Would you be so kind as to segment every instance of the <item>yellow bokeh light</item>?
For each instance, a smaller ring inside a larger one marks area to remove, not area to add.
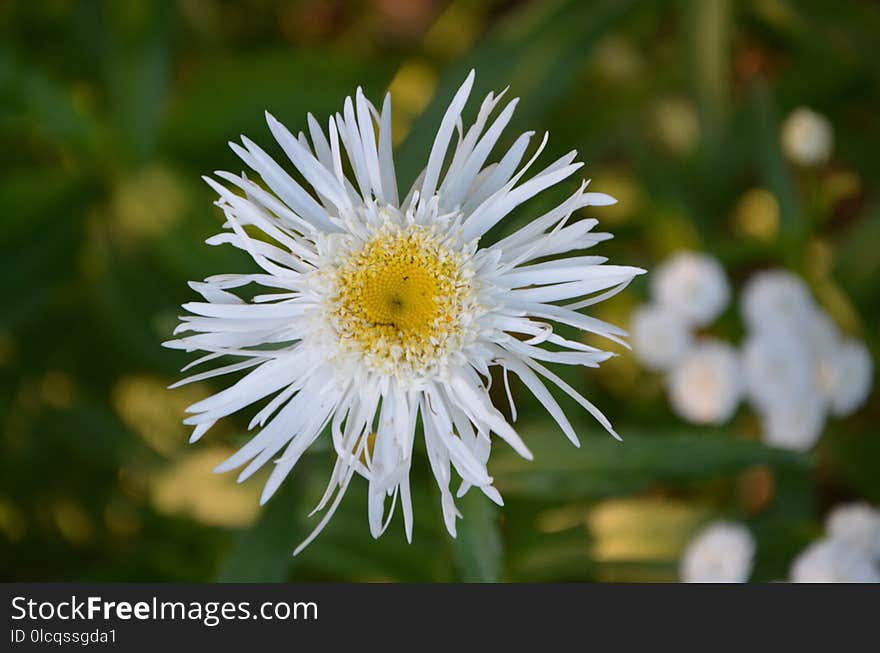
[[[412,120],[421,113],[432,99],[437,85],[437,75],[433,67],[425,61],[414,59],[403,64],[400,68],[389,86],[389,90],[394,100],[394,107],[392,115],[392,123],[393,141],[395,145],[403,141],[409,131]]]
[[[779,230],[780,216],[779,205],[774,195],[765,189],[758,188],[749,190],[742,195],[735,208],[733,218],[733,227],[736,233],[744,237],[751,238],[765,242],[772,242],[777,236]]]
[[[169,392],[167,388],[168,383],[153,377],[142,375],[130,375],[122,378],[114,385],[111,396],[114,409],[126,425],[146,442],[157,453],[168,456],[186,444],[190,430],[182,423],[181,418],[186,407],[199,400],[205,394],[195,385],[182,387]]]
[[[111,212],[117,223],[126,234],[137,236],[158,236],[179,220],[187,206],[187,197],[176,176],[170,171],[159,165],[153,165],[122,179],[115,190],[111,204]]]
[[[20,510],[10,501],[0,496],[0,530],[10,541],[18,541],[23,537],[27,529],[25,519]]]
[[[75,397],[75,388],[73,379],[67,374],[63,372],[55,370],[51,370],[45,373],[39,383],[40,396],[43,402],[49,406],[60,409],[68,408],[73,404]]]
[[[594,539],[592,557],[601,562],[644,561],[665,561],[677,559],[693,533],[706,516],[705,511],[688,503],[660,498],[628,498],[604,500],[589,512],[586,521],[587,527]]]
[[[479,34],[479,21],[474,12],[478,7],[465,6],[457,3],[452,3],[433,24],[425,36],[423,42],[425,51],[435,55],[451,59],[464,53],[471,47]]]
[[[62,536],[72,544],[77,545],[85,544],[93,538],[94,528],[90,518],[83,508],[76,503],[69,499],[59,499],[52,507],[52,516],[55,524]]]
[[[828,202],[832,203],[857,197],[862,192],[862,181],[857,173],[849,171],[837,171],[832,173],[822,180],[823,190]]]
[[[616,204],[598,207],[589,207],[589,215],[594,216],[604,224],[618,224],[623,223],[638,215],[643,207],[645,202],[642,190],[629,171],[622,168],[616,168],[608,166],[597,172],[592,178],[590,184],[590,189],[611,195],[617,200]]]
[[[5,331],[0,331],[0,368],[12,362],[15,357],[15,344],[11,335]]]
[[[224,447],[217,446],[202,449],[177,458],[176,462],[157,473],[150,479],[150,494],[153,505],[162,513],[190,517],[203,523],[218,526],[237,528],[249,525],[255,520],[259,510],[260,483],[256,481],[240,485],[236,483],[233,475],[213,473],[213,469],[231,455],[232,451]]]
[[[622,37],[616,36],[609,36],[601,40],[596,46],[594,58],[594,63],[599,74],[605,79],[612,82],[622,83],[631,82],[637,78],[642,71],[644,66],[642,56],[630,41]]]
[[[691,153],[697,146],[700,140],[700,123],[694,104],[685,98],[669,97],[660,100],[656,103],[653,110],[652,123],[653,132],[658,140],[666,149],[675,154],[684,155]]]

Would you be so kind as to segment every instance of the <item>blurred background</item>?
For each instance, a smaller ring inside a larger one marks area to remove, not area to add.
[[[307,455],[273,501],[259,509],[260,477],[241,485],[209,471],[246,438],[247,416],[218,425],[204,441],[189,447],[182,410],[212,389],[198,384],[167,392],[188,356],[161,348],[176,323],[179,304],[194,298],[185,281],[254,267],[238,250],[203,245],[223,221],[200,174],[242,167],[225,143],[243,134],[274,148],[262,114],[266,108],[297,132],[309,111],[323,119],[360,85],[375,102],[392,89],[399,174],[407,184],[420,170],[446,103],[472,66],[479,94],[506,87],[522,99],[506,142],[528,128],[552,133],[545,162],[576,147],[594,189],[616,195],[619,205],[588,210],[616,238],[596,248],[615,263],[653,268],[680,250],[697,250],[720,260],[734,299],[703,333],[738,344],[745,333],[735,298],[755,271],[782,267],[799,276],[842,332],[880,354],[880,157],[880,60],[876,55],[880,10],[878,3],[769,0],[575,1],[304,0],[297,2],[11,0],[0,4],[0,578],[7,580],[675,581],[685,546],[704,525],[718,518],[742,523],[756,540],[753,580],[785,580],[794,558],[823,533],[825,516],[837,504],[858,501],[880,504],[880,402],[875,392],[849,416],[827,420],[816,445],[798,451],[764,445],[759,417],[744,404],[719,425],[691,425],[670,408],[664,374],[646,369],[624,348],[599,370],[564,370],[566,378],[605,411],[625,440],[618,444],[573,403],[562,403],[581,433],[582,447],[575,450],[523,387],[514,386],[520,411],[517,427],[536,455],[530,464],[497,442],[490,468],[507,503],[500,511],[472,492],[463,499],[458,541],[444,534],[437,491],[422,451],[414,455],[415,542],[406,545],[400,516],[379,542],[368,536],[365,483],[356,480],[331,524],[314,544],[294,560],[289,553],[314,525],[306,516],[321,494],[332,464],[326,446]],[[629,290],[598,307],[597,316],[627,326],[634,309],[650,300],[650,280],[641,277]],[[576,188],[575,180],[524,208],[502,229],[511,229]],[[783,123],[799,107],[809,107],[820,119],[782,138]]]

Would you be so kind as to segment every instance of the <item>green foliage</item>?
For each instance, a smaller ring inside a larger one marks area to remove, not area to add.
[[[495,582],[500,579],[502,559],[502,542],[498,527],[498,507],[478,491],[471,491],[460,501],[460,508],[467,517],[463,519],[458,527],[454,548],[456,564],[463,582]]]
[[[686,485],[704,479],[728,476],[754,465],[766,465],[783,467],[804,466],[807,461],[793,453],[764,446],[758,443],[734,439],[727,434],[698,431],[665,433],[656,431],[641,433],[629,428],[623,441],[619,442],[596,430],[584,437],[580,448],[572,450],[570,443],[542,425],[541,429],[522,427],[518,429],[531,445],[536,460],[525,461],[506,450],[498,450],[492,469],[502,494],[516,494],[545,499],[580,499],[631,495],[660,483]]]
[[[285,580],[292,561],[290,555],[283,554],[291,549],[291,542],[300,541],[307,533],[303,526],[301,498],[304,484],[300,474],[293,474],[263,511],[255,525],[241,533],[222,563],[217,579],[221,582],[276,582]]]

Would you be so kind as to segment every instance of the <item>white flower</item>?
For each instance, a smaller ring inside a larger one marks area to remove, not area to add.
[[[822,434],[826,418],[824,403],[819,395],[811,394],[792,396],[768,407],[762,415],[762,437],[764,442],[770,445],[796,451],[806,451],[814,445]]]
[[[755,549],[754,539],[747,528],[739,524],[724,522],[715,522],[698,533],[688,546],[680,562],[680,577],[683,582],[692,583],[745,583],[751,574]]]
[[[368,520],[373,537],[383,533],[399,501],[408,540],[413,529],[409,476],[417,424],[421,424],[429,462],[438,485],[446,527],[454,536],[458,514],[450,485],[454,473],[462,478],[458,496],[474,485],[499,504],[501,499],[486,468],[492,432],[528,459],[531,452],[488,397],[489,367],[515,374],[540,401],[570,439],[577,444],[575,431],[545,384],[549,382],[576,400],[613,434],[610,424],[588,400],[544,366],[546,362],[596,367],[611,354],[556,333],[554,322],[620,340],[623,331],[578,311],[621,291],[641,269],[608,265],[601,256],[572,255],[611,237],[592,230],[597,221],[572,217],[582,207],[614,203],[610,196],[585,191],[585,182],[562,203],[491,246],[481,238],[517,207],[580,169],[572,151],[526,179],[547,139],[523,162],[533,132],[524,134],[492,164],[491,154],[518,101],[513,99],[491,119],[504,93],[484,98],[473,126],[463,130],[460,117],[474,82],[470,73],[441,120],[425,169],[401,200],[392,155],[390,96],[378,111],[359,90],[329,122],[326,134],[310,114],[307,135],[295,135],[267,113],[269,130],[307,185],[301,184],[246,136],[231,148],[262,179],[266,189],[244,175],[216,172],[229,187],[205,177],[219,195],[227,229],[208,244],[228,243],[247,252],[261,269],[253,273],[217,275],[191,286],[206,300],[183,305],[189,312],[175,333],[190,332],[167,346],[206,354],[192,365],[230,357],[236,361],[190,377],[181,383],[247,370],[247,374],[226,389],[189,407],[186,423],[196,427],[191,440],[197,440],[219,419],[266,400],[249,425],[260,431],[216,471],[244,467],[240,481],[275,459],[261,499],[267,501],[311,444],[327,430],[337,457],[327,490],[315,510],[328,509],[299,552],[329,521],[355,473],[369,480]]]
[[[775,270],[754,275],[744,290],[740,305],[750,334],[742,348],[748,397],[762,417],[765,443],[800,451],[810,448],[820,437],[828,410],[837,415],[852,411],[865,400],[870,389],[872,373],[870,356],[862,344],[841,340],[839,330],[827,313],[815,304],[805,283],[797,276],[787,271]]]
[[[693,347],[673,369],[668,380],[668,387],[670,403],[677,414],[689,422],[700,424],[719,424],[728,420],[736,409],[742,396],[743,382],[741,369],[736,350],[728,344],[713,340],[704,340]]]
[[[791,329],[800,329],[814,307],[809,289],[799,277],[787,271],[781,270],[772,270],[759,273],[750,278],[743,289],[741,296],[741,312],[747,328],[754,332],[779,331],[787,331]]]
[[[654,305],[646,305],[637,309],[632,316],[630,325],[633,350],[638,360],[647,367],[656,370],[666,370],[676,363],[686,352],[691,342],[691,335],[686,323],[679,315],[663,307]]]
[[[817,307],[811,312],[812,316],[804,322],[801,336],[812,356],[814,368],[814,384],[824,401],[830,402],[835,390],[837,382],[837,369],[838,353],[841,343],[841,336],[839,330],[827,313]]]
[[[833,144],[833,131],[830,121],[823,115],[804,107],[799,107],[792,112],[783,123],[781,131],[781,143],[786,156],[795,163],[806,166],[819,165],[826,162],[830,156]]]
[[[768,412],[780,405],[789,403],[798,396],[816,396],[812,357],[803,340],[780,332],[765,332],[751,335],[744,343],[742,353],[746,391],[755,408],[762,412]]]
[[[864,503],[850,503],[837,506],[831,511],[826,520],[826,529],[828,534],[832,539],[843,542],[852,547],[862,552],[871,559],[880,562],[880,511]]]
[[[791,575],[792,582],[817,583],[875,583],[880,582],[880,512],[864,503],[850,503],[835,507],[826,518],[827,537],[815,542],[797,557],[792,566]]]
[[[840,331],[829,315],[816,305],[806,313],[806,318],[801,325],[802,335],[809,349],[815,358],[820,358],[835,351],[840,343]]]
[[[841,416],[849,415],[861,406],[867,398],[870,392],[873,378],[873,366],[870,353],[863,343],[850,339],[842,342],[838,347],[831,363],[828,384],[828,390],[831,403],[831,410],[834,415]]]
[[[694,252],[683,252],[674,256],[659,266],[652,276],[651,289],[654,300],[661,305],[678,314],[691,325],[706,325],[723,312],[729,302],[730,294],[729,284],[723,269],[717,260],[707,255]]]
[[[797,583],[871,583],[880,582],[880,573],[870,559],[862,552],[838,540],[825,538],[814,542],[795,559],[790,572],[791,581]]]

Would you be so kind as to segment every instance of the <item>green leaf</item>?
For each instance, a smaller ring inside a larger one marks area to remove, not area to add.
[[[196,162],[199,166],[212,165],[210,170],[227,165],[241,165],[228,148],[227,141],[238,139],[239,134],[246,134],[257,142],[265,145],[271,142],[263,113],[268,110],[293,131],[306,128],[306,114],[311,112],[326,129],[327,117],[342,109],[342,100],[360,85],[370,97],[377,98],[390,80],[396,64],[395,58],[356,60],[328,50],[283,49],[238,55],[234,57],[212,56],[194,62],[185,82],[180,86],[163,130],[163,141],[174,156]]]
[[[729,0],[690,0],[688,7],[689,28],[688,33],[690,44],[694,83],[701,110],[703,127],[707,138],[714,144],[718,141],[722,121],[728,105],[729,90],[728,85],[730,62],[731,8]]]
[[[152,154],[156,143],[160,118],[164,106],[169,84],[171,58],[170,49],[170,19],[174,4],[166,2],[106,3],[104,20],[109,24],[105,34],[107,50],[104,57],[106,80],[112,106],[111,120],[116,132],[116,141],[126,158],[135,163],[143,162]]]
[[[772,192],[779,204],[781,225],[784,232],[796,236],[803,236],[804,226],[801,219],[798,199],[788,165],[784,159],[779,144],[779,119],[774,99],[771,91],[764,83],[756,82],[751,89],[751,103],[757,119],[755,128],[757,133],[755,155],[764,184]]]
[[[20,60],[6,51],[0,50],[0,128],[18,137],[25,129],[31,129],[51,145],[66,149],[86,157],[93,156],[97,138],[98,126],[95,117],[74,103],[70,92],[64,85],[40,69]],[[18,152],[19,160],[26,161],[30,152]]]
[[[518,429],[534,454],[534,461],[525,461],[503,445],[498,445],[489,468],[502,494],[555,498],[598,497],[622,495],[637,492],[657,482],[687,482],[735,472],[749,466],[759,464],[792,466],[805,464],[804,457],[794,453],[705,431],[658,433],[635,432],[622,427],[623,441],[619,443],[603,433],[593,432],[582,438],[582,445],[578,450],[550,426],[531,425]]]
[[[336,513],[318,539],[300,554],[302,567],[295,575],[296,580],[344,578],[358,582],[450,582],[456,578],[453,556],[442,517],[434,479],[423,450],[414,454],[410,472],[412,505],[414,518],[411,544],[407,542],[399,500],[388,528],[377,540],[370,536],[366,514],[369,482],[360,477],[353,479]],[[317,471],[312,478],[308,505],[312,505],[323,493],[327,482],[326,471],[332,467],[335,453],[329,450],[309,457],[308,461]],[[322,515],[318,514],[309,519],[312,525]],[[391,511],[391,498],[386,500],[386,509]]]
[[[463,81],[471,67],[477,71],[473,98],[492,89],[499,91],[510,85],[513,94],[528,98],[518,108],[514,123],[525,124],[552,106],[573,84],[585,58],[596,41],[618,23],[636,3],[629,0],[610,0],[594,3],[566,0],[526,4],[482,40],[470,54],[446,68],[441,77],[432,103],[414,124],[409,136],[395,156],[401,188],[406,188],[418,174],[424,165],[438,125],[456,89]]]
[[[773,499],[770,505],[753,519],[749,525],[758,542],[755,569],[752,579],[760,581],[776,581],[787,576],[793,558],[814,539],[820,535],[821,529],[814,523],[818,510],[818,498],[815,483],[808,471],[784,468],[775,470],[773,485]]]
[[[481,492],[473,488],[459,502],[459,508],[464,517],[458,522],[457,536],[453,544],[455,562],[460,574],[460,579],[465,582],[496,582],[500,579],[502,558],[502,543],[498,525],[498,508]]]
[[[877,280],[880,276],[880,257],[876,256],[877,245],[880,241],[880,204],[876,202],[864,208],[859,217],[840,240],[839,250],[835,258],[834,277],[839,280],[851,298],[867,314],[875,315],[880,307],[880,295],[876,292]]]
[[[218,582],[283,582],[295,559],[291,555],[295,547],[307,534],[302,520],[303,508],[300,501],[305,485],[304,477],[307,465],[300,465],[282,484],[277,493],[265,506],[256,524],[241,534],[222,564],[217,577]]]
[[[85,211],[91,188],[87,180],[64,174],[51,168],[38,167],[33,169],[21,169],[0,179],[0,204],[6,208],[0,218],[0,228],[4,234],[0,247],[0,293],[5,298],[0,310],[0,328],[13,328],[45,312],[58,299],[64,287],[69,287],[72,283]]]
[[[876,426],[870,423],[870,417],[866,415],[862,425],[858,428],[858,417],[852,417],[843,425],[831,425],[821,444],[821,460],[823,471],[828,474],[832,474],[842,488],[869,501],[880,503],[880,477],[877,473],[877,462],[880,458],[880,435]]]

